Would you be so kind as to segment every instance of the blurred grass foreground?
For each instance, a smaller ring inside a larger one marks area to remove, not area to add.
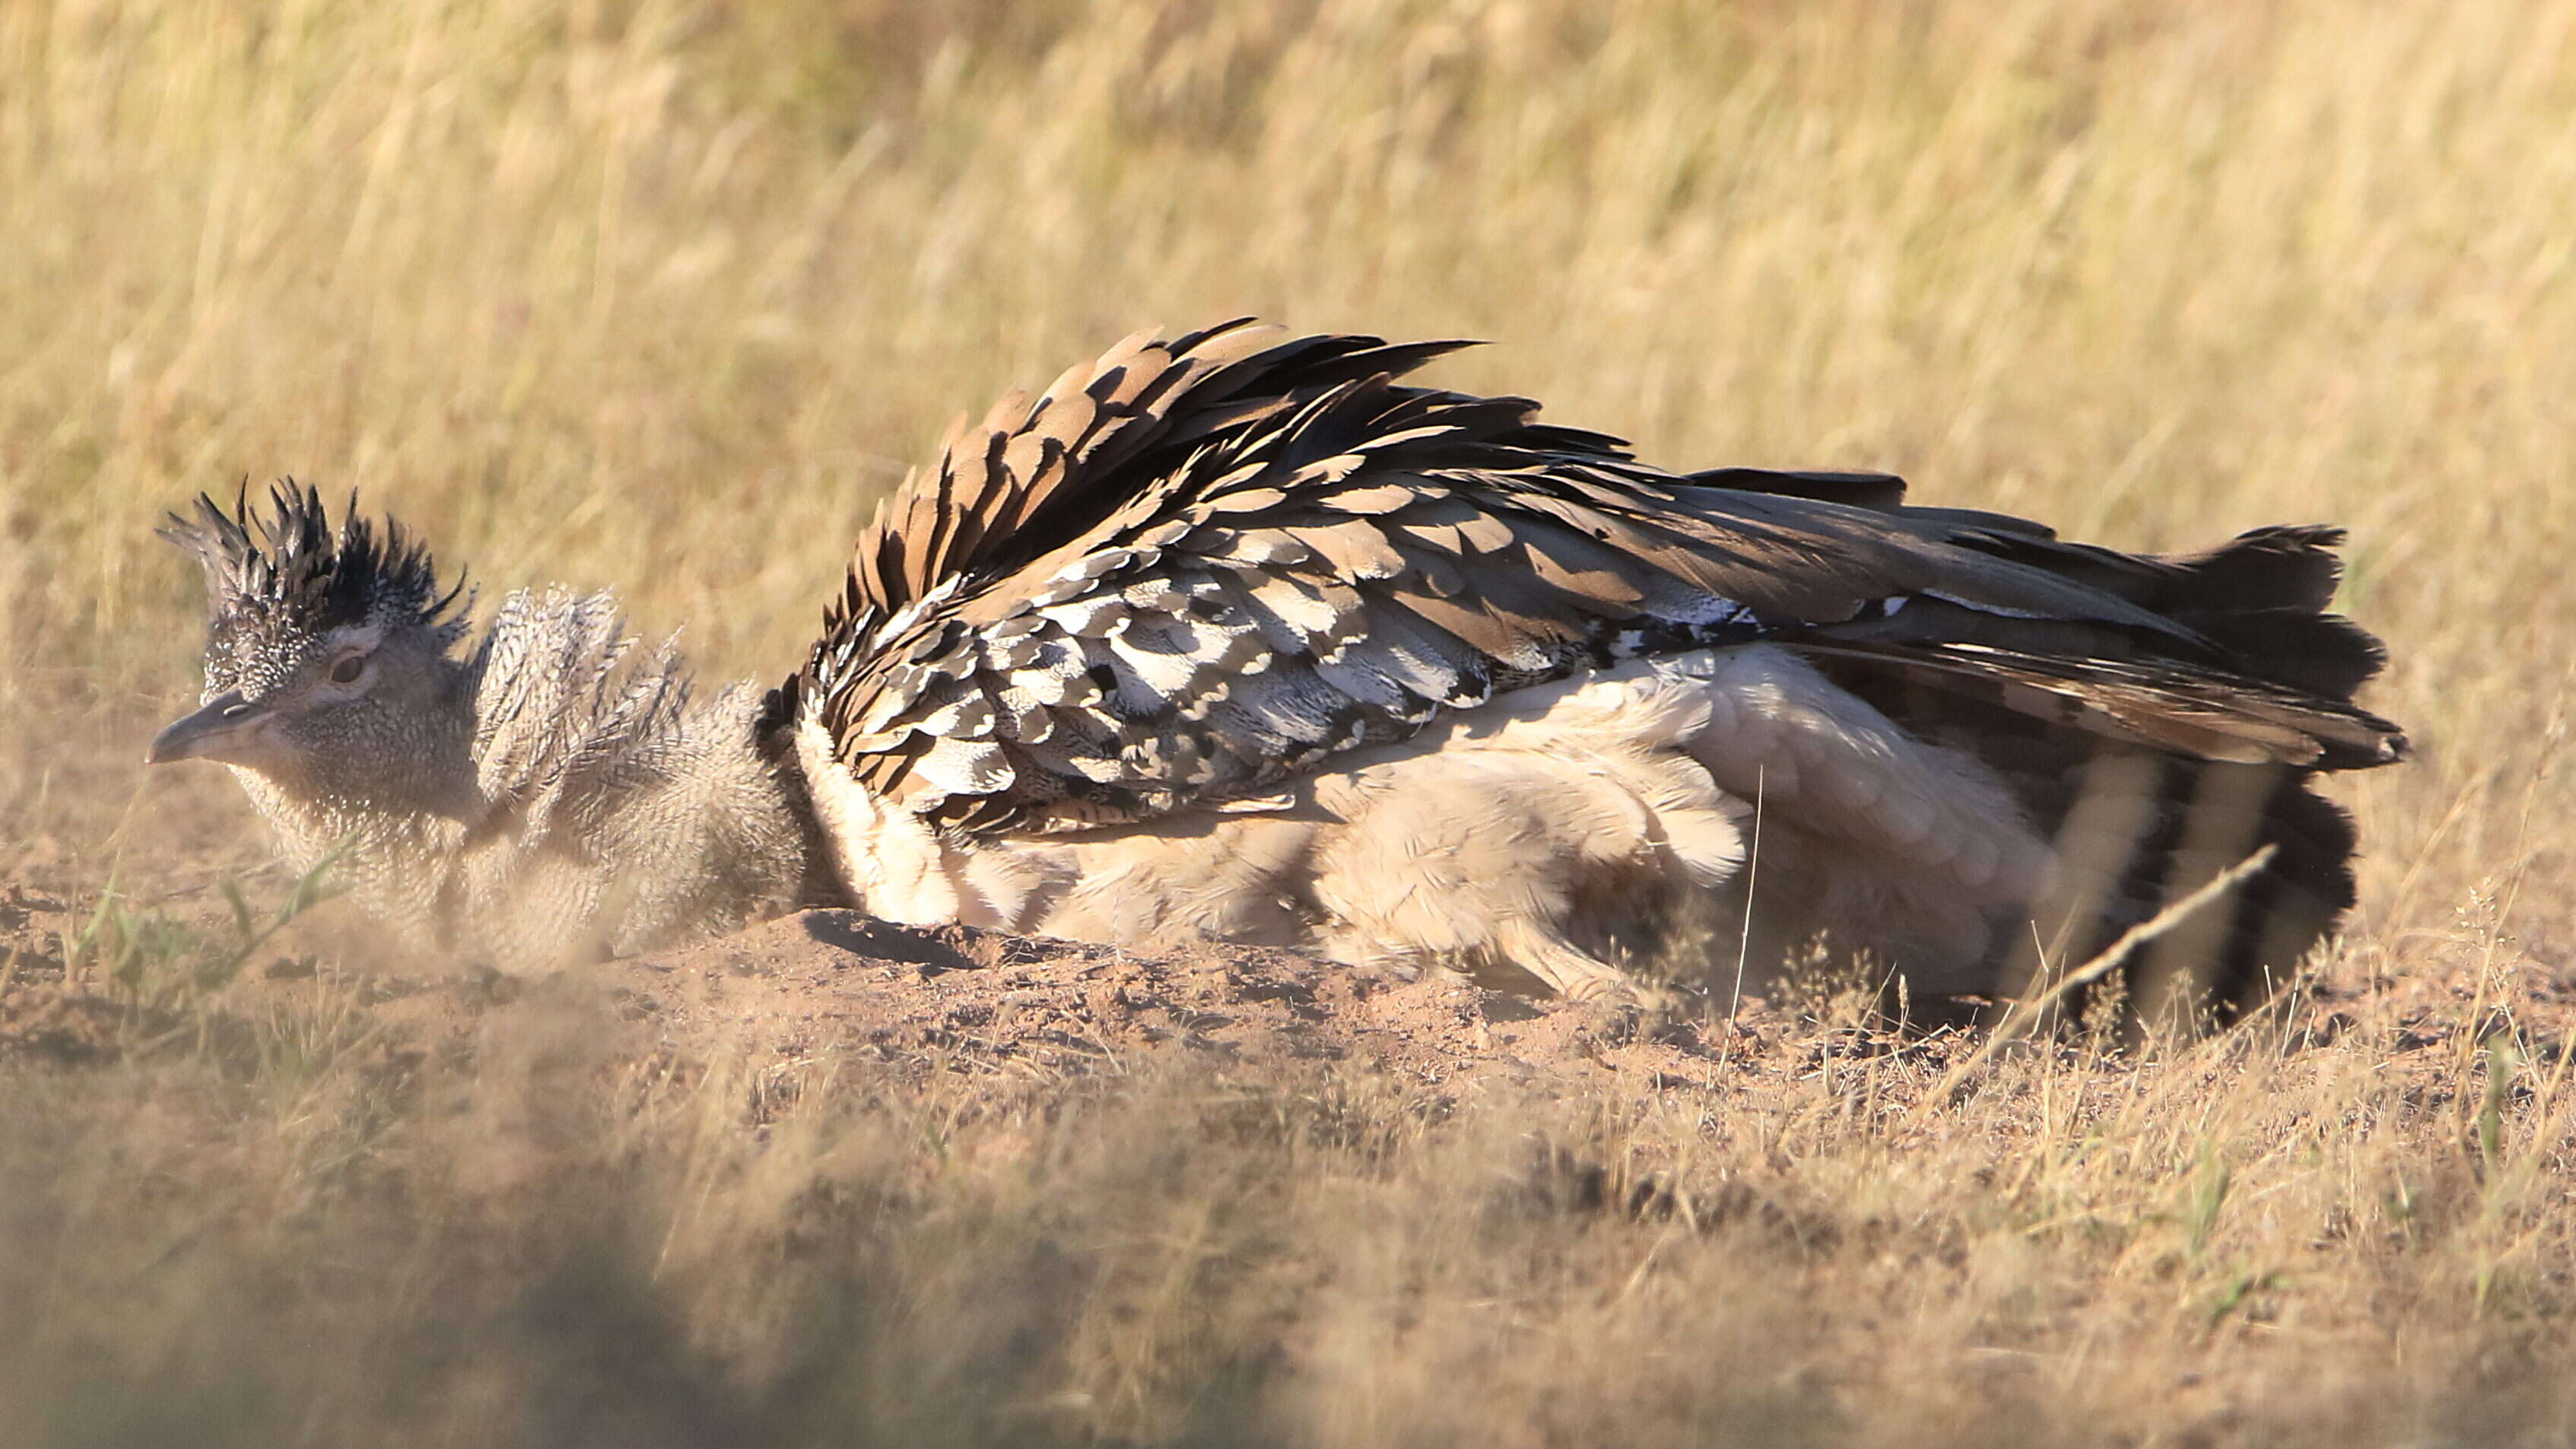
[[[543,1024],[454,1060],[392,1051],[359,988],[77,1069],[0,1053],[0,1443],[2119,1443],[2569,1443],[2576,1427],[2565,1051],[2516,1012],[2576,995],[2576,828],[2562,768],[2576,548],[2576,2],[2415,0],[1744,0],[948,1],[0,0],[0,930],[21,880],[85,899],[263,853],[220,779],[137,780],[151,719],[192,691],[198,582],[149,527],[189,494],[288,473],[396,512],[485,585],[609,584],[716,676],[781,674],[802,654],[856,527],[946,422],[1142,327],[1259,313],[1301,328],[1490,338],[1435,377],[1545,399],[1555,420],[1622,433],[1658,462],[1892,469],[1928,500],[2026,513],[2107,544],[2184,547],[2267,521],[2339,521],[2355,533],[2344,607],[2389,638],[2394,664],[2371,701],[2415,732],[2421,760],[2357,783],[2365,902],[2324,977],[2355,996],[2343,1034],[2226,1039],[2166,1067],[2006,1060],[1991,1091],[1900,1132],[1858,1106],[1830,1010],[1783,1020],[1777,1098],[1422,1105],[1332,1073],[1252,1083],[1162,1079],[1007,1109],[843,1079],[781,1116],[742,1078],[603,1068]],[[1645,1162],[1684,1212],[1622,1216],[1530,1169],[1532,1132],[1619,1176]]]

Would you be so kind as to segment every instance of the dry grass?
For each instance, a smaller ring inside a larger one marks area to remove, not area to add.
[[[1182,1073],[997,1112],[850,1079],[763,1123],[728,1083],[554,1064],[542,1033],[444,1065],[370,1056],[367,1002],[323,987],[236,1052],[184,1043],[98,1067],[0,1066],[0,1443],[981,1441],[1584,1442],[2563,1442],[2576,1435],[2568,1111],[2545,1040],[2486,1060],[2473,1039],[2491,1007],[2546,1028],[2576,937],[2564,748],[2576,487],[2562,416],[2576,337],[2576,6],[2562,3],[1740,3],[1652,0],[566,4],[14,0],[0,25],[0,878],[180,891],[262,853],[214,781],[132,765],[154,716],[189,693],[194,582],[147,525],[190,491],[288,471],[396,508],[487,581],[611,583],[718,672],[774,674],[795,657],[867,507],[947,419],[1143,323],[1263,312],[1303,326],[1495,338],[1442,377],[1533,394],[1670,462],[1893,467],[1936,500],[2030,512],[2119,545],[2197,542],[2261,521],[2337,519],[2356,531],[2348,608],[2388,635],[2395,663],[2375,702],[2416,729],[2421,761],[2353,785],[2369,855],[2329,1045],[2248,1033],[2158,1067],[2017,1058],[1967,1101],[1914,1109],[1902,1062],[1631,1100],[1470,1102],[1436,1113],[1391,1084],[1329,1077],[1216,1085]],[[1530,1130],[1618,1173],[1650,1170],[1687,1210],[1631,1218],[1530,1167]],[[1840,1039],[1783,1017],[1776,1051]]]

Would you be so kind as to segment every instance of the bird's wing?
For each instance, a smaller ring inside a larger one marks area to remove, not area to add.
[[[1165,342],[1144,334],[952,434],[936,467],[908,478],[861,540],[845,590],[805,668],[773,698],[769,718],[819,723],[843,766],[875,795],[966,831],[1041,829],[1133,820],[1259,794],[1349,749],[1401,739],[1443,711],[1622,658],[1773,636],[1889,655],[2050,629],[2080,652],[2134,653],[2225,674],[2230,645],[2169,600],[2198,577],[2233,578],[2229,559],[2146,559],[2058,543],[2040,526],[1991,514],[1905,507],[1892,477],[1732,470],[1680,477],[1636,463],[1614,438],[1534,423],[1535,403],[1401,386],[1393,378],[1461,343],[1390,344],[1368,336],[1297,337],[1239,322]],[[1889,625],[1914,600],[1920,622],[1956,615],[1956,637]],[[2307,574],[2262,596],[2315,615]]]

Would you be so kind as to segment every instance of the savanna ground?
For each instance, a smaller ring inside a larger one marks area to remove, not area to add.
[[[2576,1438],[2576,1243],[2565,1042],[2576,1021],[2576,858],[2564,750],[2576,521],[2566,370],[2576,355],[2576,4],[2371,3],[1698,4],[1698,0],[533,4],[0,1],[0,1444],[1463,1443],[2564,1443]],[[799,653],[859,522],[947,419],[1155,320],[1182,327],[1251,311],[1312,327],[1494,338],[1440,378],[1545,397],[1558,419],[1623,432],[1659,461],[1890,468],[1935,500],[2028,513],[2120,546],[2190,545],[2260,522],[2338,520],[2355,533],[2344,606],[2387,636],[2394,662],[2371,700],[2414,731],[2417,761],[2346,784],[2366,842],[2360,911],[2284,1012],[2164,1056],[1893,1041],[1828,982],[1699,1026],[1700,1069],[1500,1077],[1103,1045],[1090,1065],[997,1074],[956,1056],[781,1047],[758,1022],[658,1038],[626,994],[415,981],[374,971],[343,904],[261,936],[293,894],[219,771],[139,767],[151,728],[192,699],[197,582],[149,526],[192,491],[288,472],[396,509],[485,584],[610,584],[716,676],[779,674]]]

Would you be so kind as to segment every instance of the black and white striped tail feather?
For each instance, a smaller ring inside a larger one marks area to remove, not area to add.
[[[2282,766],[2210,763],[2139,750],[2110,749],[2079,775],[2067,809],[2054,822],[2059,865],[2052,895],[2036,903],[2022,932],[1999,943],[1991,995],[2000,1003],[2035,998],[2167,908],[2264,849],[2271,852],[2263,867],[2226,895],[2173,924],[2128,962],[2122,976],[2132,1030],[2192,1028],[2213,1014],[2224,1020],[2289,986],[2310,949],[2337,926],[2356,899],[2350,861],[2356,839],[2348,813],[2313,790],[2313,774]]]
[[[1873,652],[1838,647],[1814,655],[1820,668],[1914,733],[1978,758],[2004,780],[2060,856],[2053,893],[1999,934],[1984,994],[2003,1001],[2034,993],[2238,862],[2267,846],[2274,852],[2265,870],[2156,941],[2125,973],[2135,1023],[2182,1021],[2209,1007],[2226,1014],[2250,1006],[2288,983],[2306,953],[2353,906],[2353,826],[2342,808],[2315,791],[2325,770],[2381,764],[2403,753],[2394,728],[2345,703],[2221,676],[2194,676],[2177,666],[2097,665],[2104,683],[2088,683],[2084,661],[2054,660],[2043,689],[2019,668],[1982,680],[1976,654],[1954,652],[1927,668],[1896,648]],[[2160,692],[2140,693],[2139,673],[2160,673]],[[2141,716],[2145,705],[2165,709],[2163,719]]]

